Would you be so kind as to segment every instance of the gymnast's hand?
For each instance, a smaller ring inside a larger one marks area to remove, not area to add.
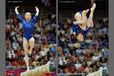
[[[15,10],[16,14],[19,14],[18,10],[19,6],[18,6],[14,8],[16,9]]]
[[[36,15],[40,14],[39,13],[39,11],[38,7],[35,6],[36,11]]]
[[[74,35],[77,33],[73,32],[73,36]]]
[[[73,32],[73,37],[76,37],[76,32]]]

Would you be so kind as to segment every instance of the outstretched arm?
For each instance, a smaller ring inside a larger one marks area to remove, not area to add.
[[[79,26],[82,30],[86,30],[86,26],[82,26],[84,22],[85,21],[77,21],[73,22],[74,24]]]
[[[15,7],[15,12],[21,21],[23,21],[24,20],[20,14],[19,14],[18,10],[19,6]]]
[[[19,6],[18,6],[16,7],[15,8],[15,13],[18,14],[19,14],[18,10]]]
[[[76,29],[77,29],[75,25],[73,24],[72,28],[73,30],[73,35],[76,35]]]
[[[38,7],[35,7],[36,11],[36,13],[33,19],[33,22],[36,22],[37,17],[39,13],[39,11]]]
[[[73,22],[75,25],[79,24],[83,24],[83,21],[77,21]]]
[[[38,7],[35,7],[36,10],[36,14],[38,17],[39,11]]]

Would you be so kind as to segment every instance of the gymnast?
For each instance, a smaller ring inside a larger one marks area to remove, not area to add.
[[[88,20],[86,14],[88,13],[89,9],[78,12],[75,14],[73,24],[73,33],[76,37],[79,42],[83,42],[85,37],[86,37],[87,33],[91,30],[94,25],[93,22],[93,14],[96,7],[96,4],[94,3],[91,9],[91,10]]]
[[[36,23],[36,19],[37,19],[39,13],[39,9],[36,7],[35,6],[36,12],[36,13],[33,19],[31,19],[31,13],[30,12],[26,12],[24,18],[25,18],[24,20],[20,14],[19,14],[18,10],[19,6],[15,7],[15,12],[20,20],[21,20],[23,29],[24,29],[23,42],[23,46],[25,55],[24,59],[27,67],[27,70],[29,70],[29,59],[28,55],[31,55],[33,47],[34,47],[35,39],[33,38],[34,28],[34,23]],[[30,49],[28,48],[30,45]]]

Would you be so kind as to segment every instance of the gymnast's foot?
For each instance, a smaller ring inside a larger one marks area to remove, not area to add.
[[[31,69],[27,68],[27,72],[28,71]]]
[[[94,3],[91,9],[91,12],[95,12],[94,11],[96,7],[96,3]]]
[[[85,10],[84,9],[83,14],[85,15],[86,17],[86,15],[89,11],[89,9]]]
[[[30,55],[32,54],[32,50],[30,49],[28,52],[29,56]]]
[[[49,66],[49,71],[52,72],[56,72],[56,67],[54,63],[50,63]]]

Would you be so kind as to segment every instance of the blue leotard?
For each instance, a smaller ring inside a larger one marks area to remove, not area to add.
[[[28,41],[32,36],[33,38],[34,28],[34,23],[36,22],[37,16],[36,14],[33,19],[31,21],[27,21],[24,19],[22,17],[19,13],[18,15],[19,18],[22,22],[22,26],[24,30],[24,34],[23,37],[25,37]]]
[[[77,25],[73,24],[73,32],[77,33],[76,34],[76,36],[80,33],[82,33],[85,38],[87,34],[92,28],[91,27],[86,29],[87,30],[82,30],[79,25]]]
[[[73,27],[73,32],[77,33],[76,34],[76,36],[80,33],[82,33],[85,38],[87,34],[92,28],[91,27],[86,29],[87,30],[82,30],[78,24],[76,26],[73,22],[73,26],[72,29]],[[82,15],[82,11],[78,12]],[[72,21],[75,22],[77,20],[75,19]]]

